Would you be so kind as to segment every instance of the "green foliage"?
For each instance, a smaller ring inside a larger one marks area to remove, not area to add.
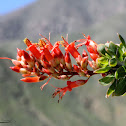
[[[93,72],[98,73],[106,73],[106,76],[99,80],[100,84],[104,85],[105,86],[111,84],[111,85],[108,89],[106,96],[107,97],[109,97],[112,93],[112,96],[117,96],[124,95],[126,91],[126,59],[126,45],[125,41],[121,35],[119,33],[118,35],[121,42],[119,45],[117,45],[112,42],[108,42],[104,44],[100,44],[98,47],[98,51],[101,56],[101,57],[97,59],[97,64],[99,65],[99,69],[97,69]]]
[[[126,77],[122,78],[121,78],[117,80],[115,90],[113,93],[113,96],[118,96],[123,95],[126,91]]]
[[[115,67],[117,65],[117,61],[116,58],[111,58],[109,61],[109,66],[111,67]]]
[[[108,89],[106,96],[107,99],[115,90],[116,84],[116,80],[114,80],[114,81]]]
[[[110,66],[105,66],[107,67],[103,67],[98,69],[93,72],[97,73],[104,73],[108,72],[111,68]]]
[[[115,79],[114,75],[110,75],[112,74],[108,75],[99,80],[99,81],[102,85],[106,86],[113,82]]]
[[[122,36],[121,35],[117,33],[117,35],[118,35],[120,40],[125,48],[126,48],[126,43]]]
[[[124,66],[121,66],[116,70],[115,74],[115,78],[117,79],[121,79],[119,78],[125,77],[126,73],[126,70]]]
[[[103,44],[99,44],[97,48],[97,49],[100,54],[101,55],[105,55],[106,51],[105,49],[105,45]]]

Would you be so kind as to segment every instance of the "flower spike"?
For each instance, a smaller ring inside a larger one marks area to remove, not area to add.
[[[56,41],[54,45],[51,44],[50,39],[50,32],[49,34],[49,39],[40,34],[40,36],[43,38],[39,39],[38,43],[33,43],[27,38],[24,39],[24,42],[27,46],[26,50],[22,50],[18,48],[17,49],[17,55],[16,59],[12,59],[7,57],[0,57],[0,59],[6,59],[11,60],[14,66],[13,66],[9,68],[15,72],[22,74],[23,78],[19,80],[24,82],[31,83],[35,83],[43,81],[48,78],[47,82],[43,84],[39,89],[43,90],[44,86],[48,84],[52,77],[58,80],[67,80],[67,86],[62,88],[56,87],[55,91],[52,96],[53,98],[58,95],[59,95],[59,100],[57,101],[61,100],[68,90],[70,93],[74,87],[75,88],[84,85],[89,79],[89,78],[95,74],[100,71],[101,66],[105,67],[107,66],[107,70],[104,68],[107,72],[111,69],[106,65],[111,64],[109,65],[114,66],[116,63],[114,58],[108,61],[110,62],[108,64],[105,58],[101,58],[101,54],[96,48],[101,49],[100,47],[98,48],[98,44],[93,41],[90,36],[86,36],[83,33],[84,39],[76,40],[70,43],[68,43],[68,36],[67,34],[66,39],[62,37],[63,41]],[[70,81],[70,79],[76,75],[87,78],[86,80],[82,80]],[[85,45],[87,49],[88,53],[84,50],[81,54],[78,49],[79,48],[84,45]],[[62,45],[65,52],[63,52],[61,48],[60,50],[60,45]],[[109,73],[105,74],[102,73],[103,78],[104,76],[105,78],[108,74]],[[93,69],[93,71],[89,70],[88,65]],[[74,59],[76,62],[76,64],[72,64]],[[101,59],[105,61],[105,63],[101,63]],[[93,61],[89,61],[89,55],[92,60]],[[113,49],[111,49],[106,48],[110,51]],[[110,47],[114,45],[111,43],[112,44]],[[73,60],[70,58],[73,57]],[[108,52],[106,55],[109,54]],[[105,50],[104,47],[103,50]]]

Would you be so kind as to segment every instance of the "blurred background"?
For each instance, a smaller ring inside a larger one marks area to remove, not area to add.
[[[0,57],[5,57],[16,58],[16,48],[25,49],[26,47],[22,40],[26,37],[30,39],[31,41],[36,42],[40,39],[39,32],[43,35],[48,38],[48,33],[51,32],[51,42],[53,43],[57,40],[62,40],[60,35],[66,36],[66,34],[69,34],[69,42],[78,39],[83,38],[82,32],[83,33],[91,35],[92,39],[99,43],[104,43],[107,41],[112,41],[116,43],[120,43],[117,34],[117,32],[121,34],[125,39],[126,29],[126,1],[124,0],[65,0],[5,0],[0,2]],[[42,92],[39,88],[43,83],[24,83],[20,81],[21,75],[11,71],[9,68],[13,64],[7,60],[0,60],[0,122],[10,120],[12,123],[0,123],[0,126],[11,126],[9,125],[18,126],[120,126],[118,125],[125,126],[126,121],[125,116],[126,118],[126,96],[124,97],[105,98],[106,91],[108,87],[101,86],[98,82],[99,76],[93,76],[85,86],[79,87],[75,89],[71,92],[67,92],[59,104],[57,102],[58,98],[52,99],[51,96],[55,89],[50,84],[57,86],[64,87],[66,82],[61,81],[52,79]],[[80,77],[75,77],[71,80],[76,80]]]

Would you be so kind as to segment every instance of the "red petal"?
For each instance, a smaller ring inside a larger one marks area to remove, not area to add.
[[[13,59],[12,58],[12,62],[15,66],[22,67],[21,63],[19,63],[21,62]]]
[[[73,87],[74,88],[84,85],[86,82],[87,84],[87,82],[89,78],[86,80],[79,80],[71,82],[72,81],[67,81],[67,84],[70,90],[71,88],[71,91]]]
[[[20,67],[16,66],[11,67],[9,68],[12,69],[14,71],[19,73],[20,71]]]
[[[70,63],[71,63],[70,54],[67,52],[65,52],[65,62]]]
[[[87,52],[84,50],[83,49],[82,57],[84,57],[88,56]]]
[[[29,54],[25,51],[23,49],[23,55],[26,61],[29,62],[33,60],[31,59]]]
[[[41,54],[39,50],[37,48],[35,44],[33,44],[29,46],[28,49],[29,50],[30,50],[35,57],[35,58],[40,59],[41,58]]]
[[[70,52],[70,53],[75,59],[78,58],[79,54],[80,55],[76,48],[75,49],[75,45],[74,42],[70,43],[65,49],[65,50]]]
[[[29,83],[35,82],[39,82],[40,77],[26,77],[19,80]]]
[[[98,54],[90,53],[90,56],[92,60],[96,61],[96,59],[100,56]]]
[[[51,54],[47,48],[43,48],[43,51],[46,58],[48,62],[52,60],[53,58]]]

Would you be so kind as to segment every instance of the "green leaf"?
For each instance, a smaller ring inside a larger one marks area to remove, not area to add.
[[[123,52],[123,54],[126,50],[125,45],[124,47],[123,43],[120,43],[120,47],[119,45],[120,48]]]
[[[124,52],[122,56],[125,57],[126,57],[126,52]]]
[[[108,41],[106,44],[105,42],[105,46],[108,47],[109,47],[109,43],[110,44]]]
[[[114,96],[118,96],[123,95],[126,91],[126,77],[119,79],[117,84],[116,87],[115,92],[113,94]]]
[[[94,71],[94,73],[104,73],[108,72],[111,68],[110,66],[105,66],[107,67],[100,68]]]
[[[120,40],[126,49],[126,43],[122,36],[118,33],[116,34],[118,35]]]
[[[118,61],[123,61],[123,52],[121,48],[119,46],[117,49],[117,58],[120,60]]]
[[[115,80],[108,89],[108,90],[105,97],[107,98],[115,91],[116,85],[116,81],[118,80]]]
[[[124,64],[126,68],[126,56],[124,59]]]
[[[109,61],[109,66],[114,67],[117,65],[117,61],[116,58],[111,58]]]
[[[120,66],[115,73],[115,78],[118,79],[124,77],[126,74],[126,70],[124,66]]]
[[[116,56],[117,46],[118,45],[116,45],[112,42],[110,42],[109,45],[108,49],[107,47],[106,50],[111,56],[113,55]]]
[[[97,59],[98,63],[103,64],[109,65],[108,64],[108,59],[105,57],[101,57]]]
[[[108,76],[104,77],[101,79],[99,81],[101,85],[106,86],[113,82],[115,79],[114,75],[106,75]]]
[[[107,53],[105,53],[105,56],[107,59],[111,59],[113,57]]]
[[[102,57],[103,54],[104,56],[106,52],[105,48],[105,45],[104,44],[100,44],[97,46],[97,50]]]

